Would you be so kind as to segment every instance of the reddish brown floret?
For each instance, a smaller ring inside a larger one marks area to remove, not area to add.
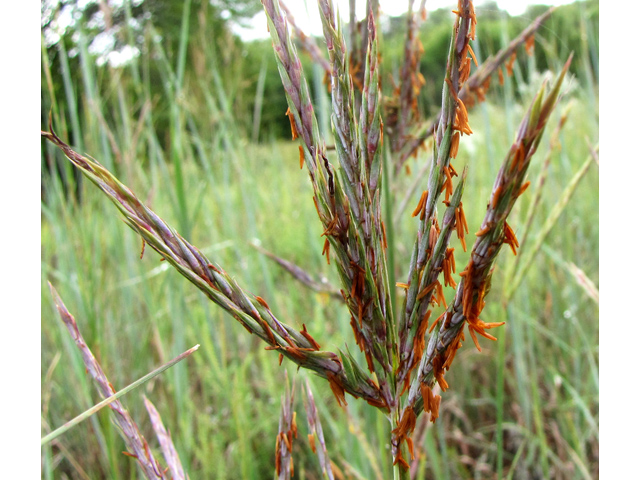
[[[450,93],[456,102],[460,101],[459,100],[456,90],[453,86],[453,85],[450,79],[449,78],[445,78],[445,82],[446,82],[449,88]]]
[[[528,181],[524,183],[520,188],[517,195],[518,197],[522,195],[527,189],[530,185],[530,181]]]
[[[327,264],[330,264],[330,243],[328,238],[326,238],[324,244],[322,252],[323,257],[326,253],[326,255]]]
[[[372,373],[374,372],[374,368],[372,358],[370,353],[369,350],[365,350],[365,357],[369,371]],[[364,349],[364,337],[361,337],[363,346],[362,345],[361,350]]]
[[[475,40],[475,39],[477,20],[475,13],[474,7],[471,1],[469,3],[469,10],[470,8],[469,16],[471,20],[471,25],[470,29],[469,36],[471,40]]]
[[[431,309],[427,311],[424,315],[421,320],[417,331],[416,338],[421,339],[422,343],[423,347],[424,345],[424,337],[429,325],[429,319],[432,313]],[[416,356],[419,358],[421,355]]]
[[[407,390],[409,389],[410,385],[410,376],[408,373],[405,377],[403,384],[403,387],[400,393],[400,397],[402,397]],[[411,370],[410,368],[409,373]]]
[[[264,319],[260,318],[257,319],[266,335],[267,335],[269,343],[273,346],[276,346],[277,344],[276,340],[268,324]]]
[[[385,250],[388,248],[387,241],[386,232],[386,228],[384,222],[385,221],[381,221],[382,238],[383,242],[383,246]]]
[[[432,423],[439,417],[439,408],[441,401],[441,397],[440,395],[436,395],[433,400],[431,405],[432,409],[432,413],[430,419]]]
[[[481,352],[481,348],[479,344],[478,340],[475,334],[475,329],[471,323],[469,323],[468,328],[471,335],[473,341],[478,351]]]
[[[441,397],[438,395],[434,395],[428,385],[422,382],[420,386],[423,400],[423,408],[426,414],[427,413],[431,412],[430,422],[431,420],[432,424],[439,416],[439,408]]]
[[[428,243],[428,248],[430,252],[433,252],[434,247],[435,248],[440,230],[437,219],[434,218],[433,222],[430,229]]]
[[[294,114],[292,114],[289,108],[287,108],[286,114],[289,118],[291,127],[292,136],[292,140],[295,140],[299,135],[296,127]]]
[[[367,403],[377,408],[381,408],[386,410],[389,413],[390,409],[384,398],[379,399],[381,400],[371,399],[366,399]]]
[[[443,305],[445,309],[447,308],[447,304],[444,296],[442,284],[438,281],[437,280],[436,288],[436,292],[435,299],[438,305]]]
[[[535,34],[532,34],[526,39],[525,44],[525,49],[527,53],[528,56],[531,56],[533,54],[533,50],[535,45]]]
[[[403,457],[400,448],[396,457],[394,461],[393,465],[400,464],[402,468],[406,470],[409,469],[409,465]]]
[[[445,180],[443,184],[443,187],[445,191],[445,202],[448,202],[450,197],[453,193],[453,187],[452,178],[450,172],[448,168],[445,168],[444,171],[446,179]]]
[[[429,333],[431,333],[435,327],[444,317],[447,312],[445,311],[436,319],[429,329]]]
[[[416,425],[417,417],[412,407],[408,407],[404,409],[402,417],[397,427],[391,431],[397,436],[400,443],[406,438],[412,434],[414,430]]]
[[[434,358],[432,363],[433,367],[434,376],[439,384],[442,391],[446,391],[449,387],[445,379],[444,380],[444,375],[445,371],[443,367],[443,358],[439,355]]]
[[[467,57],[468,58],[465,58],[461,64],[459,72],[460,72],[459,77],[459,84],[461,85],[465,83],[468,79],[470,75],[471,63],[471,59]]]
[[[459,205],[455,211],[455,222],[456,232],[459,239],[463,248],[463,251],[467,251],[466,247],[465,234],[469,232],[468,227],[462,206],[462,201]]]
[[[516,248],[519,247],[519,243],[517,239],[515,234],[507,222],[505,222],[504,231],[504,238],[503,242],[509,245],[514,255],[518,254],[517,253]]]
[[[292,450],[292,445],[291,441],[289,437],[285,432],[282,432],[279,434],[288,451],[291,452]]]
[[[270,310],[269,306],[265,300],[259,296],[257,296],[255,297],[258,302],[259,303],[263,306],[268,310]]]
[[[508,77],[513,75],[513,69],[514,63],[516,59],[516,52],[514,51],[507,62],[506,62],[505,66],[507,73]]]
[[[408,449],[410,454],[411,460],[414,460],[415,458],[413,441],[412,441],[411,437],[406,437],[406,441]]]
[[[421,213],[423,211],[426,204],[428,193],[426,190],[422,192],[419,202],[415,209],[412,213],[412,217],[414,217]]]
[[[289,346],[286,346],[282,347],[290,356],[298,360],[305,360],[306,356],[303,354],[301,349],[294,347]]]
[[[284,337],[285,341],[292,347],[296,347],[297,349],[296,345],[291,338],[288,335]]]
[[[476,57],[471,46],[472,45],[468,45],[468,51],[471,56],[476,67],[478,67],[478,62]]]
[[[420,300],[423,298],[428,294],[439,284],[438,280],[435,280],[435,281],[428,285],[422,290],[421,290],[417,296],[416,300]]]
[[[455,271],[455,259],[453,255],[454,250],[453,246],[449,248],[447,248],[443,262],[443,270],[445,286],[456,287],[456,283],[452,275]]]
[[[501,197],[503,187],[501,183],[492,193],[491,202],[490,204],[492,209],[498,208],[497,207],[497,205]]]
[[[462,224],[466,233],[469,233],[469,230],[464,211],[462,202],[460,202],[459,207],[458,206],[460,213],[460,218],[462,222]]]
[[[468,120],[468,114],[465,106],[461,99],[458,99],[456,111],[456,121],[453,127],[456,130],[469,135],[473,133],[469,125]]]
[[[491,226],[489,225],[485,225],[484,227],[480,227],[482,228],[476,232],[475,235],[479,237],[480,236],[482,236],[489,232],[491,230]],[[461,274],[462,276],[462,273]]]
[[[339,406],[346,406],[347,404],[345,397],[345,391],[337,376],[331,372],[327,372],[327,378],[329,382],[332,391],[338,402]]]
[[[281,438],[280,433],[278,433],[276,441],[276,455],[275,464],[276,474],[279,475],[281,470],[281,463],[280,450]]]
[[[512,161],[510,169],[510,172],[513,172],[514,168],[521,170],[525,166],[525,162],[526,156],[524,145],[520,142],[515,150],[513,161]]]
[[[442,367],[447,370],[449,369],[455,357],[457,351],[462,345],[462,340],[464,340],[464,332],[461,327],[459,331],[454,339],[449,345],[445,353],[445,361]]]
[[[306,328],[306,326],[303,322],[303,328],[304,329],[299,332],[311,343],[315,350],[320,350],[321,346],[315,340],[308,332]]]
[[[354,333],[354,335],[356,343],[362,352],[364,349],[364,339],[361,333],[357,323],[354,317],[352,315],[351,318],[350,324]]]
[[[460,132],[455,132],[453,136],[452,137],[450,151],[450,157],[455,159],[458,153],[460,138]]]
[[[420,387],[423,400],[423,408],[425,413],[428,413],[431,409],[431,390],[427,384],[421,382]]]
[[[364,293],[365,285],[365,273],[363,269],[358,264],[351,260],[351,266],[353,270],[353,277],[352,282],[351,297],[358,299],[362,297]]]

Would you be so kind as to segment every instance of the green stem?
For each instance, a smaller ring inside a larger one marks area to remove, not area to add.
[[[497,366],[496,391],[496,448],[497,452],[496,465],[497,479],[503,478],[503,437],[502,433],[503,423],[504,391],[504,377],[506,350],[506,340],[505,335],[499,335],[497,340],[498,346]],[[505,310],[500,310],[504,316],[508,316],[508,306],[505,314]],[[501,318],[499,321],[507,320],[507,318]]]

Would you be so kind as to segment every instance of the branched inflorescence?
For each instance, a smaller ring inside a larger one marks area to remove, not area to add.
[[[469,232],[462,201],[468,167],[458,173],[450,161],[457,158],[462,136],[472,134],[466,105],[483,99],[490,74],[508,59],[507,74],[512,68],[515,48],[524,42],[530,51],[535,31],[547,16],[539,17],[512,45],[472,75],[472,64],[478,64],[470,43],[475,37],[476,19],[472,0],[459,0],[451,38],[439,118],[427,134],[409,131],[418,118],[416,99],[423,82],[418,69],[421,45],[417,39],[419,20],[409,12],[402,83],[395,91],[394,103],[390,125],[383,129],[375,1],[366,21],[366,54],[358,53],[357,75],[331,0],[318,0],[329,60],[323,66],[330,81],[334,154],[330,158],[319,130],[304,72],[278,0],[262,0],[286,98],[293,139],[299,139],[300,167],[307,166],[313,189],[313,199],[323,230],[323,255],[334,260],[341,283],[341,294],[348,309],[355,340],[366,360],[366,369],[348,352],[324,352],[303,323],[300,331],[279,321],[264,300],[243,290],[233,278],[170,227],[100,164],[73,151],[52,130],[42,133],[115,203],[132,229],[178,271],[236,319],[245,329],[263,339],[269,349],[326,379],[340,406],[346,405],[345,392],[362,399],[386,413],[392,423],[391,444],[394,463],[404,471],[409,467],[403,451],[414,457],[412,436],[418,416],[425,411],[433,422],[439,415],[440,397],[432,392],[437,382],[443,392],[449,387],[444,377],[464,339],[464,324],[479,350],[478,335],[496,340],[486,331],[503,323],[487,323],[480,319],[497,254],[505,243],[515,254],[519,242],[506,220],[518,196],[524,191],[526,172],[558,97],[561,84],[569,65],[570,59],[548,94],[542,86],[521,125],[515,140],[500,169],[467,264],[456,282],[454,250],[449,244],[454,231],[466,253],[466,236]],[[396,168],[430,135],[434,137],[431,170],[413,215],[418,224],[406,281],[396,284],[405,292],[402,307],[396,320],[392,307],[393,287],[389,280],[386,227],[382,219],[381,184],[383,180],[383,132],[387,131]],[[276,446],[276,474],[286,479],[292,475],[291,440],[297,435],[291,397],[287,391]],[[309,395],[310,442],[314,450],[316,438],[322,445],[318,455],[326,473],[331,469],[313,400]],[[456,288],[454,298],[447,304],[443,287]],[[432,308],[442,306],[445,312],[432,322]],[[308,41],[302,43],[319,58],[317,48]],[[440,201],[445,205],[441,217],[437,212]],[[420,9],[424,20],[424,1]]]
[[[481,227],[476,233],[476,240],[472,249],[470,259],[464,271],[460,273],[461,279],[457,286],[454,299],[436,323],[439,327],[431,337],[422,358],[418,372],[411,386],[406,408],[412,408],[417,411],[428,402],[421,397],[423,383],[431,386],[437,381],[443,390],[449,387],[443,377],[464,337],[462,327],[467,323],[469,332],[477,348],[480,349],[476,334],[495,340],[486,330],[502,325],[502,323],[487,323],[478,318],[485,305],[485,295],[489,291],[492,269],[499,251],[504,244],[508,244],[515,255],[518,244],[516,236],[506,220],[517,198],[523,193],[527,186],[524,180],[531,158],[538,146],[550,114],[557,101],[561,84],[571,62],[570,58],[549,93],[545,95],[545,84],[540,90],[521,124],[515,140],[498,173]]]
[[[377,386],[371,380],[354,382],[352,378],[347,378],[341,359],[336,353],[320,350],[320,346],[307,331],[305,326],[299,331],[279,321],[272,312],[265,300],[244,291],[224,269],[204,256],[199,250],[184,239],[154,212],[137,199],[133,192],[124,185],[100,164],[77,153],[51,131],[41,133],[60,148],[68,159],[107,195],[124,216],[124,221],[150,246],[215,303],[227,311],[250,333],[255,334],[268,344],[268,349],[277,351],[282,357],[286,357],[298,365],[312,370],[347,392],[375,404],[382,402]]]
[[[483,322],[480,318],[493,264],[500,247],[507,242],[515,253],[517,239],[505,220],[515,200],[521,192],[528,161],[539,140],[550,109],[536,107],[544,97],[542,90],[533,106],[545,114],[525,119],[526,124],[536,121],[539,129],[520,128],[528,137],[519,136],[506,161],[510,166],[516,156],[518,167],[503,168],[496,182],[486,219],[478,233],[469,264],[458,282],[452,277],[455,272],[454,249],[448,245],[454,231],[466,252],[465,235],[469,233],[462,203],[462,195],[467,174],[466,168],[461,172],[459,184],[453,185],[458,173],[450,162],[457,157],[461,136],[472,134],[465,102],[471,103],[484,98],[489,76],[509,58],[507,69],[509,74],[515,48],[526,41],[528,51],[531,47],[533,34],[549,13],[541,17],[486,67],[471,75],[472,63],[478,66],[470,41],[474,40],[477,22],[472,1],[458,1],[444,84],[440,117],[432,129],[434,140],[433,162],[427,185],[413,214],[418,220],[418,230],[406,282],[397,285],[405,290],[404,304],[396,323],[388,307],[390,294],[386,292],[385,229],[380,216],[379,185],[382,131],[376,136],[380,124],[376,36],[376,28],[373,15],[369,15],[367,61],[362,82],[356,82],[350,72],[345,42],[330,0],[319,0],[331,69],[332,123],[339,168],[335,168],[324,156],[325,170],[332,173],[332,202],[327,212],[318,208],[327,239],[322,253],[328,256],[332,248],[342,282],[344,298],[349,308],[356,342],[365,355],[369,371],[375,374],[390,417],[395,426],[392,432],[392,449],[395,464],[406,465],[401,446],[406,442],[413,457],[411,437],[418,415],[423,411],[430,412],[432,421],[438,416],[439,398],[431,392],[435,382],[444,390],[448,387],[444,376],[464,338],[461,326],[465,320],[475,344],[479,347],[476,334],[495,339],[485,331],[501,324]],[[416,35],[418,20],[410,10],[401,85],[396,90],[396,109],[387,130],[391,135],[392,150],[405,160],[407,148],[413,148],[408,126],[416,117],[415,99],[423,82],[417,70],[420,48]],[[299,61],[288,39],[274,34],[286,30],[286,22],[277,13],[275,2],[264,0],[281,74]],[[447,306],[442,285],[457,288],[454,300]],[[433,305],[445,306],[445,313],[429,324]],[[543,104],[554,105],[562,76]],[[436,206],[442,195],[446,209],[440,220]],[[361,374],[351,356],[345,361]],[[290,103],[287,77],[282,78]],[[292,57],[284,59],[279,55],[284,50]],[[344,400],[331,382],[340,403]],[[355,112],[358,102],[361,106],[359,117]],[[401,408],[402,399],[407,390],[409,394]],[[300,113],[289,116],[293,121]]]

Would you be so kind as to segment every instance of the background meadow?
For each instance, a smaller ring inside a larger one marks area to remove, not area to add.
[[[265,299],[283,322],[309,331],[326,349],[356,348],[343,302],[326,292],[312,292],[254,247],[258,246],[303,268],[319,282],[338,286],[337,272],[322,256],[322,228],[316,217],[308,175],[299,168],[297,143],[291,141],[284,94],[269,41],[242,42],[231,27],[261,9],[258,2],[144,1],[103,10],[95,3],[42,4],[42,128],[47,129],[49,113],[57,135],[110,169],[161,217],[233,275],[243,288]],[[467,340],[446,379],[451,387],[442,397],[440,419],[415,434],[417,478],[598,478],[599,448],[598,246],[599,200],[597,149],[599,123],[598,2],[589,1],[558,7],[537,35],[533,56],[519,49],[513,76],[494,77],[488,100],[469,111],[474,134],[462,140],[456,166],[470,165],[464,203],[470,229],[481,223],[497,170],[547,69],[557,73],[572,50],[575,56],[561,102],[552,117],[528,175],[532,183],[509,220],[522,244],[517,257],[504,250],[500,255],[483,319],[508,323],[494,332],[498,342],[481,341],[482,353]],[[299,386],[310,379],[330,455],[343,478],[386,479],[391,471],[387,421],[367,404],[349,397],[347,409],[340,409],[326,383],[284,362],[203,296],[149,249],[140,257],[142,245],[101,192],[80,178],[50,144],[42,142],[41,278],[41,422],[43,435],[100,400],[72,341],[56,313],[46,282],[54,284],[116,389],[123,387],[197,343],[202,346],[195,354],[123,399],[153,448],[157,448],[140,393],[155,402],[191,478],[256,479],[273,478],[275,441],[285,374]],[[122,455],[123,444],[106,408],[42,449],[42,478],[140,478],[133,460]],[[429,158],[423,151],[393,178],[394,275],[403,279],[417,228],[411,213],[421,194],[415,183]],[[451,25],[449,10],[432,11],[419,33],[425,50],[420,67],[426,82],[418,102],[426,118],[437,113]],[[503,47],[546,8],[533,6],[522,17],[510,17],[494,7],[478,8],[478,39],[473,45],[479,61]],[[381,28],[383,94],[390,95],[401,61],[403,20],[389,18]],[[307,440],[300,390],[295,402],[301,434],[293,449],[297,478],[322,478]],[[321,69],[301,53],[322,129],[330,139],[329,100]],[[115,38],[109,54],[96,48],[95,39],[109,27]],[[533,216],[529,215],[540,176],[546,178]],[[58,23],[66,7],[74,20],[64,30]],[[460,266],[468,256],[456,247]]]

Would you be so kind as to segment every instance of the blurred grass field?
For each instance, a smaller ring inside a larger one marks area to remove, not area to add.
[[[54,284],[116,389],[123,387],[199,342],[199,351],[123,400],[153,448],[157,448],[140,393],[154,401],[192,479],[272,479],[275,441],[285,372],[299,385],[310,378],[331,457],[346,479],[387,479],[391,472],[387,421],[367,404],[349,397],[346,411],[339,409],[327,384],[285,363],[279,367],[277,356],[209,301],[148,249],[141,260],[141,243],[101,192],[85,181],[78,203],[56,175],[42,177],[42,427],[43,435],[99,401],[72,340],[57,316],[46,282]],[[440,418],[414,439],[419,453],[419,478],[457,479],[480,478],[598,478],[598,303],[575,268],[598,285],[598,168],[588,148],[598,142],[598,90],[591,67],[584,64],[572,78],[533,161],[529,176],[532,183],[509,220],[519,238],[546,154],[550,156],[549,171],[527,241],[518,254],[524,260],[573,178],[584,165],[589,166],[506,306],[503,302],[514,276],[506,276],[515,257],[508,251],[501,252],[484,314],[485,321],[507,321],[496,333],[498,342],[481,341],[482,353],[467,340],[446,379],[451,387],[443,396]],[[266,300],[282,321],[300,329],[303,323],[324,348],[335,351],[346,344],[356,352],[347,311],[328,295],[311,292],[250,245],[257,244],[337,286],[337,274],[321,255],[323,241],[306,172],[299,169],[297,142],[282,140],[251,142],[233,108],[233,99],[218,72],[215,51],[192,46],[191,58],[200,58],[203,66],[199,76],[180,73],[188,57],[171,61],[162,55],[162,45],[149,42],[150,54],[139,57],[127,68],[97,70],[81,47],[82,83],[74,83],[60,53],[54,66],[62,70],[67,96],[57,97],[50,88],[43,104],[51,108],[54,129],[73,146],[107,166],[148,205],[192,243],[234,275],[242,287]],[[496,174],[530,98],[540,85],[541,75],[522,52],[529,68],[507,78],[504,88],[496,86],[490,99],[469,112],[474,135],[463,138],[455,167],[470,166],[464,202],[471,235],[481,222]],[[42,449],[42,478],[140,478],[133,460],[122,455],[123,443],[106,409]],[[396,278],[404,277],[417,226],[409,213],[420,196],[416,191],[394,229]],[[308,442],[300,394],[295,402],[301,434],[293,449],[297,479],[317,479],[321,476]],[[423,152],[409,163],[413,175],[401,174],[392,185],[396,208],[428,158]],[[164,98],[150,97],[151,63],[167,85]],[[169,115],[168,138],[159,138],[153,121],[159,108]],[[567,121],[559,136],[559,146],[550,146],[550,135],[567,106]],[[469,258],[455,242],[458,270]],[[564,59],[545,52],[556,73]],[[52,59],[43,58],[43,92]],[[52,160],[59,154],[43,143],[43,155]],[[592,54],[593,46],[586,42],[583,57]],[[69,92],[76,92],[83,102],[75,104]]]

